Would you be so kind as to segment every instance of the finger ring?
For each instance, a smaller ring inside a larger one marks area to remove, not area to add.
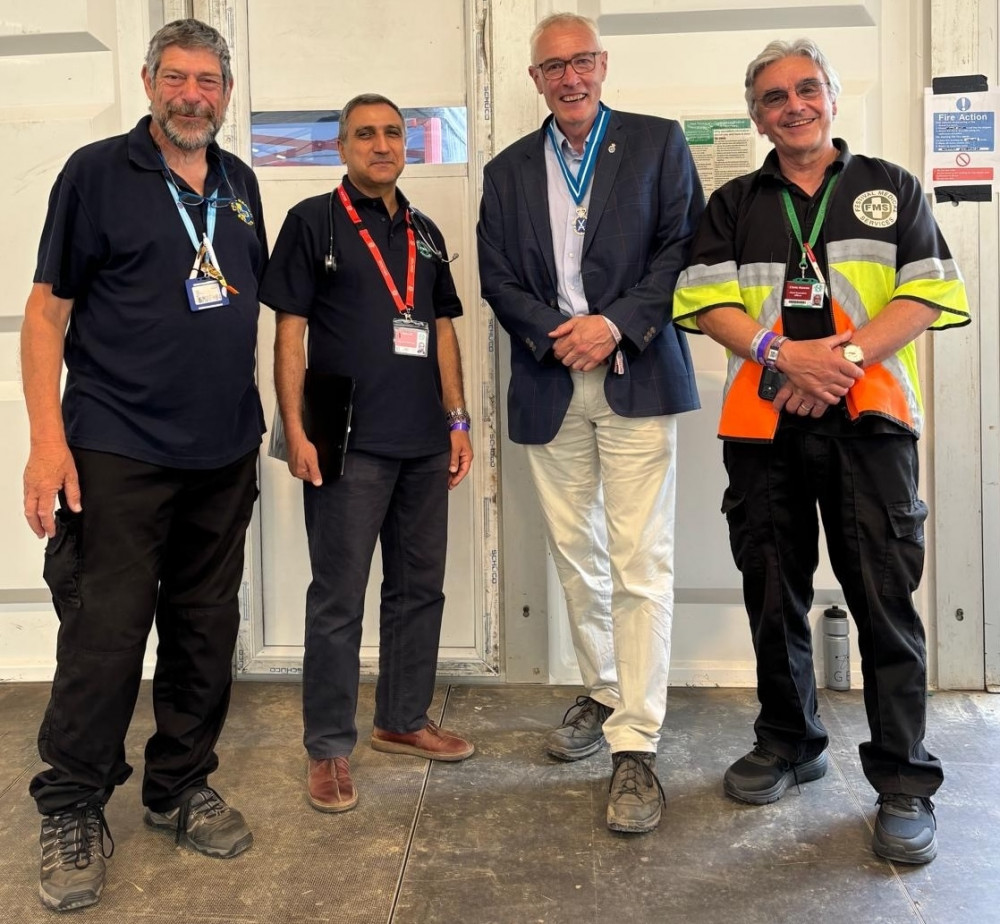
[[[806,412],[810,412],[813,408],[813,405],[808,405],[800,404],[800,408],[806,411]]]

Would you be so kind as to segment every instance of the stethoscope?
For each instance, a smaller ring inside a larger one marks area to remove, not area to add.
[[[427,250],[432,258],[443,264],[449,264],[458,259],[459,254],[455,252],[449,258],[441,251],[434,241],[429,228],[428,219],[424,215],[411,205],[409,208],[411,224],[418,237],[420,242]],[[324,258],[324,268],[327,273],[333,273],[337,271],[337,262],[335,254],[334,209],[335,187],[329,195],[328,204],[329,232],[329,249]]]

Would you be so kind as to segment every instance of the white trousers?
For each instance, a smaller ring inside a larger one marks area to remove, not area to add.
[[[527,445],[527,457],[546,526],[549,543],[566,600],[571,632],[583,682],[592,698],[615,710],[603,726],[612,751],[656,751],[666,707],[673,601],[673,559],[676,485],[675,476],[676,417],[672,416],[625,418],[611,410],[604,396],[605,365],[587,373],[573,372],[574,396],[558,434],[548,445]]]

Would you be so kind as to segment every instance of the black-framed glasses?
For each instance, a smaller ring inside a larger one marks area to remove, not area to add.
[[[552,80],[560,78],[564,75],[567,65],[571,66],[576,73],[580,75],[593,72],[596,66],[596,57],[604,52],[598,51],[575,54],[571,59],[561,59],[555,58],[544,61],[535,66],[546,79]]]
[[[822,95],[824,88],[830,86],[826,82],[811,78],[799,82],[794,88],[795,95],[801,100],[810,101],[816,100]],[[784,107],[789,100],[789,92],[784,89],[770,89],[755,100],[766,109],[772,110]]]

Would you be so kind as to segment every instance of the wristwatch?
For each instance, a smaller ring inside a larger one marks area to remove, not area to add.
[[[842,350],[843,357],[848,361],[853,363],[860,368],[863,367],[864,359],[864,353],[861,347],[854,343],[849,342],[843,345]]]

